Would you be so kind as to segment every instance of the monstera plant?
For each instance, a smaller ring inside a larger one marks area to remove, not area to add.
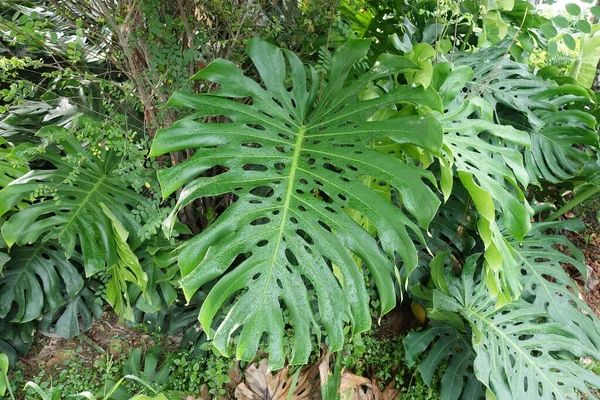
[[[292,350],[290,363],[306,363],[311,351],[311,336],[325,333],[330,350],[340,350],[344,341],[344,324],[349,323],[355,333],[369,329],[371,321],[362,263],[357,264],[352,256],[360,257],[375,282],[383,314],[396,304],[395,259],[400,257],[410,270],[417,266],[417,253],[409,231],[422,238],[421,229],[426,229],[439,207],[433,175],[405,155],[399,157],[378,152],[372,149],[373,141],[385,137],[399,144],[416,146],[433,155],[441,153],[442,127],[429,113],[434,109],[441,111],[441,102],[434,90],[400,85],[365,96],[365,89],[395,81],[399,73],[419,69],[412,61],[400,56],[382,55],[366,73],[356,74],[353,65],[367,56],[369,40],[350,40],[334,54],[329,74],[322,77],[292,54],[257,38],[248,42],[247,51],[259,73],[263,85],[244,75],[233,63],[219,58],[193,77],[218,86],[213,93],[193,95],[176,93],[168,104],[193,108],[195,113],[158,132],[150,153],[154,156],[191,148],[196,153],[188,160],[158,173],[164,197],[182,187],[176,207],[164,225],[169,232],[180,209],[201,197],[231,193],[235,201],[208,229],[187,242],[179,257],[184,293],[188,299],[206,283],[216,280],[200,310],[199,320],[219,351],[228,354],[233,336],[237,345],[236,357],[252,360],[264,334],[268,336],[269,366],[281,368],[285,361],[284,345],[288,339]],[[394,205],[361,182],[366,175],[390,184],[397,195],[399,205]],[[347,214],[355,210],[371,222],[375,229],[373,236]],[[378,110],[389,110],[393,119],[371,118]],[[234,302],[224,317],[215,318],[228,302]],[[208,177],[201,174],[216,167],[221,173]]]

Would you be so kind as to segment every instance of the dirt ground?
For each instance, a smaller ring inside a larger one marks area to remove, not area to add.
[[[588,275],[585,282],[579,282],[583,297],[600,319],[600,222],[598,213],[600,212],[600,198],[586,203],[569,213],[565,214],[565,218],[578,218],[585,223],[586,229],[584,232],[566,232],[566,234],[573,243],[584,253],[588,270]]]

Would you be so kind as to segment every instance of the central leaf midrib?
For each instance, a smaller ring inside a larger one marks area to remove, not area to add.
[[[306,126],[300,126],[296,138],[294,149],[291,160],[290,169],[286,190],[286,193],[282,208],[280,224],[278,229],[277,240],[276,244],[273,250],[273,254],[269,268],[267,278],[264,287],[260,302],[262,303],[265,297],[265,294],[268,288],[280,245],[283,237],[284,230],[292,196],[296,171],[298,168],[298,163],[306,130]]]
[[[74,213],[67,223],[63,228],[58,236],[60,238],[67,230],[70,225],[77,217],[79,213],[89,201],[92,195],[97,191],[99,186],[103,183],[107,176],[108,175],[102,175],[98,181],[94,185],[79,205],[74,211]]]

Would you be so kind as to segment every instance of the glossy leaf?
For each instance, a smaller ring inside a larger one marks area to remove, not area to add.
[[[451,400],[480,400],[485,397],[483,385],[477,379],[473,371],[473,364],[476,354],[472,346],[469,335],[458,332],[448,325],[433,322],[429,327],[422,331],[409,333],[403,341],[409,366],[415,365],[416,359],[430,347],[423,360],[419,362],[419,370],[426,384],[431,385],[433,377],[440,365],[449,359],[449,362],[442,376],[440,398]]]
[[[133,320],[134,316],[128,292],[129,282],[138,287],[141,292],[145,293],[148,280],[146,273],[143,270],[137,257],[130,247],[127,241],[129,233],[113,212],[104,204],[100,203],[102,210],[111,222],[117,249],[117,260],[112,264],[108,265],[107,272],[111,279],[106,283],[106,300],[114,309],[118,315],[128,320]]]
[[[62,250],[55,242],[50,241],[32,246],[25,246],[12,249],[11,258],[0,278],[0,318],[6,318],[14,322],[24,323],[38,319],[46,312],[54,314],[66,303],[63,294],[63,287],[68,297],[72,298],[76,296],[85,284],[75,263],[66,259]]]
[[[527,65],[517,63],[502,57],[504,50],[502,45],[496,48],[488,49],[472,55],[462,55],[458,57],[457,64],[470,66],[475,71],[474,79],[466,84],[469,92],[462,97],[469,97],[476,93],[492,104],[497,119],[504,125],[511,125],[530,134],[531,147],[524,152],[526,169],[533,182],[546,181],[552,183],[558,183],[578,175],[589,157],[585,150],[585,146],[598,146],[598,136],[593,129],[595,122],[592,116],[584,111],[584,107],[592,104],[588,91],[579,86],[566,83],[561,85],[551,80],[545,80],[530,72]]]
[[[9,246],[33,243],[39,240],[57,239],[65,251],[67,259],[74,253],[76,246],[80,246],[85,262],[85,272],[88,277],[109,265],[113,265],[117,259],[117,243],[110,220],[104,213],[97,202],[104,202],[123,224],[127,231],[136,233],[139,229],[139,225],[131,211],[142,199],[140,195],[125,186],[115,170],[116,164],[115,155],[105,154],[103,159],[95,157],[86,157],[87,153],[72,135],[66,135],[67,139],[61,144],[65,151],[66,158],[51,151],[44,152],[43,157],[57,169],[31,171],[15,180],[8,186],[0,191],[0,215],[4,215],[20,202],[33,198],[33,202],[8,218],[2,227],[2,235]],[[41,190],[48,189],[55,200],[46,198],[45,192],[36,197],[35,192]],[[53,131],[59,133],[66,132],[54,126]],[[140,242],[133,236],[133,242]]]
[[[587,274],[587,266],[582,252],[563,235],[541,234],[553,228],[581,230],[585,227],[579,220],[568,220],[559,222],[537,223],[522,243],[512,242],[524,281],[524,289],[523,298],[537,306],[545,308],[552,319],[568,329],[572,333],[586,346],[593,348],[600,348],[600,322],[594,313],[582,298],[577,285],[565,270],[563,265],[572,265],[585,278]],[[560,252],[558,248],[567,249],[570,255]]]
[[[587,346],[569,327],[557,322],[543,307],[529,303],[523,299],[497,308],[494,300],[482,282],[483,276],[477,272],[478,254],[467,259],[460,277],[448,275],[448,284],[452,297],[437,291],[437,302],[434,295],[434,307],[438,302],[438,308],[458,312],[469,322],[473,330],[472,337],[473,347],[477,355],[474,362],[474,368],[477,378],[494,393],[497,399],[523,399],[527,398],[546,399],[577,399],[580,392],[590,395],[589,387],[600,388],[600,378],[580,364],[579,357],[600,358],[597,348]]]
[[[216,60],[194,77],[219,84],[221,88],[211,94],[189,95],[176,92],[169,105],[192,107],[197,113],[157,133],[151,152],[153,156],[194,147],[195,156],[158,174],[165,197],[183,186],[176,208],[166,223],[167,231],[173,226],[178,210],[198,198],[233,192],[238,199],[203,233],[189,241],[179,257],[183,289],[188,299],[205,283],[218,278],[200,311],[200,321],[219,351],[226,354],[232,338],[238,335],[236,357],[247,360],[253,359],[263,333],[268,336],[269,363],[274,369],[284,365],[283,338],[285,326],[282,307],[289,311],[293,327],[291,363],[306,363],[311,350],[310,331],[325,329],[330,350],[342,349],[344,323],[351,323],[355,332],[367,331],[371,323],[363,273],[351,257],[355,254],[362,259],[376,283],[383,314],[395,305],[393,274],[395,253],[413,270],[417,264],[416,250],[408,231],[421,235],[419,225],[425,229],[437,211],[439,199],[425,182],[436,183],[428,171],[366,147],[375,139],[387,137],[398,143],[415,145],[434,154],[440,151],[442,131],[436,119],[426,115],[409,115],[384,121],[367,121],[378,109],[396,110],[408,103],[428,109],[441,109],[441,102],[434,90],[401,86],[376,98],[361,100],[360,93],[375,81],[419,67],[405,57],[382,55],[368,72],[358,77],[352,76],[352,65],[367,54],[369,41],[353,40],[340,47],[333,58],[330,73],[322,83],[313,69],[308,70],[295,55],[257,39],[248,42],[247,51],[261,76],[264,87],[247,77],[233,64],[224,60]],[[389,184],[399,193],[402,209],[397,208],[360,182],[363,176],[371,176]],[[372,222],[378,232],[375,239],[346,214],[347,209],[357,210]],[[221,324],[213,328],[213,321],[226,301],[235,296],[234,304]],[[216,166],[224,166],[227,171],[210,179],[198,175]],[[228,122],[208,124],[201,121],[202,116],[226,116]],[[309,300],[308,290],[314,290],[317,302],[314,309]],[[333,274],[333,264],[340,270]]]

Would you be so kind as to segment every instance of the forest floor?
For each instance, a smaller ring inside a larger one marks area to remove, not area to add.
[[[566,233],[570,240],[584,253],[586,264],[588,266],[587,277],[584,281],[581,276],[573,276],[578,282],[584,298],[600,319],[600,198],[585,203],[574,209],[572,212],[565,214],[565,218],[578,218],[584,222],[586,230],[582,232],[568,232]]]

